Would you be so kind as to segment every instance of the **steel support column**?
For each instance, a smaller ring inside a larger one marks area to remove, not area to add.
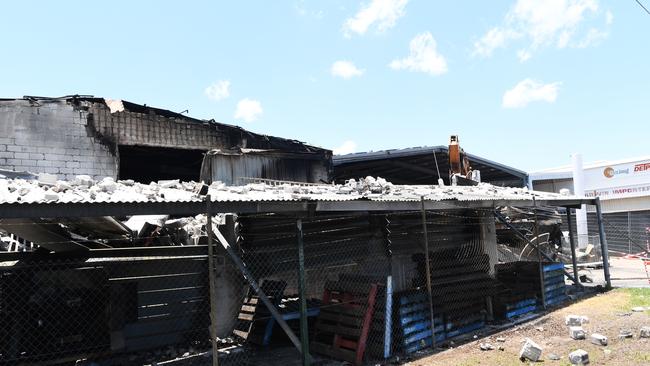
[[[604,229],[602,211],[601,207],[600,198],[596,196],[595,202],[598,224],[601,249],[603,263],[603,267],[604,275],[606,283],[606,288],[611,290],[611,279],[610,274],[609,267],[608,246]]]
[[[206,212],[207,218],[206,229],[208,249],[208,263],[209,279],[210,311],[210,331],[212,350],[212,366],[219,366],[218,357],[217,330],[216,297],[216,283],[214,261],[213,235],[212,226],[212,212],[210,195],[206,195]]]
[[[307,311],[306,290],[305,262],[303,233],[302,226],[302,219],[298,218],[296,222],[296,229],[298,249],[298,261],[299,283],[300,315],[300,339],[303,352],[301,353],[303,366],[308,366],[310,363],[309,351],[308,322]]]
[[[582,285],[579,281],[575,281],[577,279],[579,279],[577,264],[576,247],[575,238],[573,234],[572,219],[571,208],[566,208],[567,212],[566,214],[569,233],[569,237],[571,252],[572,264],[573,272],[575,277],[574,281],[574,284],[582,287]]]
[[[436,341],[435,334],[434,312],[433,307],[432,289],[431,278],[430,257],[429,252],[428,233],[426,219],[426,214],[424,202],[424,197],[421,197],[421,214],[422,220],[423,236],[425,255],[426,281],[429,300],[429,307],[431,326],[432,348],[435,348]]]
[[[540,288],[542,303],[542,307],[546,310],[546,297],[544,275],[544,269],[542,260],[542,256],[539,239],[539,234],[538,221],[536,201],[535,197],[533,195],[533,203],[534,225],[534,232],[535,236],[538,247],[536,248],[538,260],[538,266],[539,274]]]

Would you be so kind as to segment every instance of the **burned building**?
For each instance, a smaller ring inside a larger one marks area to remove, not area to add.
[[[294,140],[257,134],[239,127],[208,120],[199,120],[179,113],[120,100],[75,95],[57,98],[33,97],[27,96],[21,99],[0,99],[0,169],[55,174],[61,179],[72,179],[76,175],[89,175],[94,178],[109,177],[116,179],[131,179],[144,183],[164,179],[199,180],[205,152],[215,149],[222,151],[237,151],[239,158],[233,159],[227,169],[252,176],[236,176],[236,178],[254,178],[287,179],[309,182],[329,181],[332,152]],[[292,174],[286,177],[284,166],[291,166]],[[238,169],[238,165],[256,167]],[[212,163],[214,173],[218,170]]]
[[[347,179],[369,176],[380,176],[396,184],[436,184],[438,178],[444,179],[446,185],[450,185],[449,176],[449,148],[445,146],[427,146],[421,147],[365,152],[334,156],[333,160],[334,170],[334,181],[343,182]],[[472,154],[466,154],[472,169],[480,171],[482,181],[498,186],[525,187],[528,173]]]

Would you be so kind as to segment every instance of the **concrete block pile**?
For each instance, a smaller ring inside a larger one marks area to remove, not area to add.
[[[358,180],[352,179],[343,184],[295,184],[287,183],[279,184],[251,183],[240,186],[228,186],[221,182],[213,182],[207,191],[201,189],[205,187],[201,182],[181,182],[177,180],[158,181],[144,184],[128,180],[115,180],[109,177],[98,180],[86,175],[79,175],[70,181],[59,180],[56,175],[40,174],[37,179],[8,179],[0,176],[0,203],[26,202],[31,203],[64,202],[125,202],[182,201],[200,199],[203,194],[208,193],[217,201],[286,200],[350,200],[364,198],[387,200],[419,200],[423,197],[427,200],[439,201],[447,199],[468,200],[495,199],[532,200],[533,195],[540,199],[566,198],[553,193],[539,192],[532,193],[525,188],[497,187],[483,182],[476,186],[402,185],[395,185],[382,178],[367,177]]]

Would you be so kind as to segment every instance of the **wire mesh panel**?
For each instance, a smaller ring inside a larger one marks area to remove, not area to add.
[[[147,364],[186,357],[189,365],[191,357],[207,351],[209,346],[207,301],[207,267],[205,257],[189,257],[108,258],[95,258],[83,260],[34,260],[2,263],[0,267],[0,315],[3,324],[0,339],[0,364],[13,365],[18,363],[33,364],[56,363],[79,360],[79,364],[104,364],[108,365]]]
[[[143,364],[212,365],[215,360],[221,365],[301,365],[305,357],[312,363],[345,362],[356,365],[385,363],[423,355],[481,332],[487,325],[511,320],[545,308],[563,304],[570,292],[568,277],[573,275],[573,257],[566,213],[553,208],[508,208],[463,209],[455,208],[434,211],[315,213],[310,215],[268,214],[230,215],[213,220],[214,279],[211,283],[207,251],[172,255],[158,255],[153,247],[149,255],[44,260],[36,253],[30,253],[30,260],[0,262],[0,364],[38,364],[71,361],[89,365],[136,365]],[[603,284],[599,236],[590,237],[588,247],[576,247],[578,274],[585,285]],[[208,231],[204,225],[193,242],[204,250]],[[216,358],[210,340],[210,331],[215,331]],[[570,226],[576,228],[574,214]],[[210,282],[215,290],[210,297]]]

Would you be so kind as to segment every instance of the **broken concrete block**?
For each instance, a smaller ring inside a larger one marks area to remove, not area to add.
[[[111,193],[112,193],[116,190],[117,186],[117,185],[113,179],[113,178],[109,177],[105,177],[102,181],[98,183],[99,188],[104,192]]]
[[[640,307],[633,307],[631,310],[634,312],[643,312],[647,309],[644,307],[638,306]]]
[[[47,201],[58,201],[59,199],[59,195],[55,192],[51,190],[47,190],[44,194],[44,199]]]
[[[585,333],[583,328],[579,326],[572,326],[570,327],[569,328],[569,334],[571,338],[576,340],[585,339]]]
[[[639,337],[642,338],[650,338],[650,326],[645,326],[640,328]]]
[[[58,179],[57,175],[45,173],[39,173],[37,178],[39,183],[39,184],[44,185],[52,186],[56,184]]]
[[[590,337],[590,342],[597,345],[603,346],[607,346],[608,342],[608,341],[607,337],[601,334],[596,333],[592,333]]]
[[[72,186],[69,182],[60,180],[56,182],[55,189],[58,192],[64,192],[62,191],[72,190]]]
[[[528,359],[536,363],[540,359],[542,352],[542,348],[529,338],[526,338],[525,342],[521,349],[518,357],[522,360]]]
[[[492,344],[488,343],[480,343],[479,346],[482,351],[493,350],[494,348],[494,346]]]
[[[178,179],[174,179],[172,180],[160,180],[158,181],[158,185],[162,188],[179,188],[180,186],[180,182]]]
[[[584,316],[572,315],[567,315],[565,319],[565,324],[568,326],[580,326],[589,322],[589,321],[588,317]]]
[[[498,342],[504,342],[507,340],[503,337],[497,337],[496,340]]]
[[[633,334],[631,330],[627,329],[621,329],[619,333],[619,339],[632,338],[633,336]]]
[[[89,187],[93,185],[94,183],[93,179],[90,176],[86,175],[76,175],[72,182],[73,185],[84,186]]]
[[[589,363],[589,357],[587,352],[581,349],[579,349],[569,354],[569,361],[574,365],[585,365]]]

